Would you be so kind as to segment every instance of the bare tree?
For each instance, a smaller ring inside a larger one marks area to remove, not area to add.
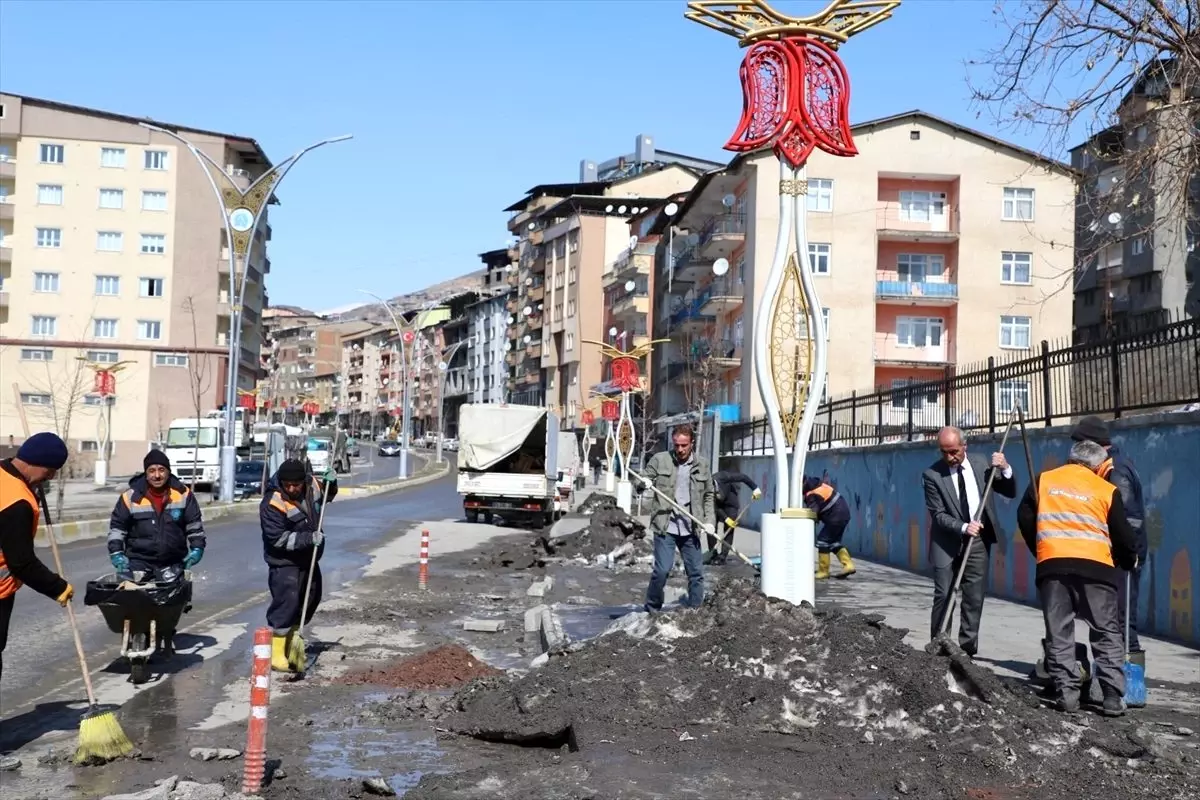
[[[1135,255],[1150,247],[1169,273],[1183,285],[1189,246],[1194,248],[1196,213],[1192,208],[1200,194],[1200,153],[1196,133],[1200,115],[1200,8],[1195,0],[1006,0],[996,3],[995,14],[1007,35],[1002,45],[969,64],[973,97],[1003,128],[1042,133],[1045,152],[1061,153],[1088,141],[1075,159],[1080,181],[1077,211],[1080,245],[1076,250],[1075,272],[1118,265],[1127,245]]]
[[[93,372],[83,358],[73,358],[56,371],[54,361],[44,361],[44,380],[30,380],[28,395],[49,398],[48,402],[29,406],[29,415],[38,427],[52,429],[68,446],[68,461],[55,479],[55,517],[61,517],[63,511],[66,481],[69,476],[73,476],[75,468],[75,455],[70,446],[71,426],[78,422],[77,417],[93,387]],[[70,351],[63,349],[57,352],[65,353]]]
[[[183,310],[189,314],[193,341],[192,350],[188,357],[188,373],[190,393],[196,420],[195,441],[199,443],[201,432],[199,421],[203,414],[203,394],[211,388],[212,378],[212,371],[208,356],[200,352],[196,302],[190,294],[181,304]],[[193,469],[188,488],[194,493],[198,470]]]
[[[685,333],[681,335],[680,346],[686,367],[683,379],[683,389],[689,411],[697,414],[698,420],[696,435],[697,442],[701,438],[706,410],[711,404],[721,383],[721,370],[714,360],[712,337],[700,334]]]

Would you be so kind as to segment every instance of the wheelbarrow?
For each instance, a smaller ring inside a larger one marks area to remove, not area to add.
[[[108,574],[86,584],[85,606],[98,606],[110,630],[122,636],[121,657],[129,659],[131,683],[144,684],[150,678],[150,659],[159,649],[159,633],[176,632],[180,617],[191,609],[192,585],[190,573],[179,567],[169,567],[148,572],[140,571]]]

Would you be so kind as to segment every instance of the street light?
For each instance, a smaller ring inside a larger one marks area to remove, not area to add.
[[[230,283],[230,325],[225,406],[225,439],[221,449],[220,472],[220,499],[224,502],[233,502],[236,461],[236,426],[238,369],[240,358],[242,310],[250,254],[256,232],[272,195],[287,173],[303,155],[322,146],[351,139],[351,134],[322,140],[302,149],[270,169],[253,181],[246,190],[240,190],[221,165],[178,133],[150,123],[140,122],[141,127],[167,136],[177,141],[192,153],[205,173],[221,207],[228,248]],[[237,259],[242,259],[242,273],[238,281]]]
[[[101,450],[102,460],[95,462],[94,471],[94,484],[103,486],[107,481],[109,464],[111,460],[112,438],[112,410],[115,400],[115,375],[126,366],[137,362],[124,360],[113,363],[101,363],[90,361],[86,356],[77,356],[75,359],[94,372],[96,379],[94,383],[105,407],[103,446]]]
[[[467,341],[462,339],[443,352],[442,359],[438,364],[438,369],[441,374],[438,383],[438,428],[436,450],[436,463],[442,463],[443,457],[444,417],[444,384],[448,377],[449,365],[458,349]]]
[[[402,418],[401,449],[399,472],[399,479],[405,479],[408,475],[410,411],[410,383],[408,358],[406,345],[411,346],[415,336],[412,330],[401,325],[389,302],[374,293],[362,289],[358,291],[375,299],[386,311],[392,320],[400,345],[401,376],[402,384]]]
[[[772,436],[776,478],[776,511],[762,515],[762,589],[764,594],[798,604],[815,602],[814,555],[816,517],[803,506],[802,481],[808,445],[827,377],[827,348],[824,318],[807,257],[807,160],[815,148],[837,157],[857,155],[848,118],[850,79],[837,51],[850,37],[889,18],[900,0],[832,0],[823,11],[804,17],[790,16],[769,7],[765,0],[741,4],[737,14],[725,13],[726,2],[692,0],[684,17],[735,38],[747,51],[741,66],[744,100],[741,122],[724,148],[740,153],[755,152],[770,144],[780,165],[779,224],[774,257],[761,295],[754,304],[756,314],[752,351],[756,385],[762,398]],[[793,452],[789,471],[788,448]]]

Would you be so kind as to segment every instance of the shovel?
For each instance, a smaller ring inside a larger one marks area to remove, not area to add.
[[[727,547],[733,552],[732,544],[726,545],[723,537],[718,540],[714,533],[714,540],[716,540],[716,545],[706,555],[705,563],[711,563],[712,560],[722,548]],[[736,530],[744,516],[748,510],[748,505],[740,509],[738,514],[734,519],[735,524],[731,530],[727,529],[724,534],[731,536]]]

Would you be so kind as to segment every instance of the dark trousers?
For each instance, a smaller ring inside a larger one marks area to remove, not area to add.
[[[3,652],[6,646],[11,617],[15,602],[15,592],[14,594],[0,600],[0,679],[2,679],[3,667]]]
[[[285,635],[291,628],[301,625],[300,613],[308,575],[308,570],[294,565],[269,567],[268,580],[271,600],[267,613],[267,622],[276,635]],[[304,622],[307,623],[311,619],[318,607],[322,596],[322,577],[318,564],[313,575],[311,597]]]
[[[987,577],[990,561],[990,546],[978,538],[972,545],[961,584],[960,623],[958,639],[959,644],[966,653],[973,655],[978,652],[978,641]],[[935,541],[932,548],[934,572],[934,599],[931,620],[931,638],[936,638],[943,616],[951,601],[951,590],[965,551],[967,537],[963,536],[957,554],[949,554],[942,543]]]
[[[721,550],[721,555],[727,555],[733,545],[736,528],[727,526],[725,519],[737,519],[741,510],[736,508],[716,508],[716,525],[713,532],[718,532],[717,528],[720,527],[720,536],[707,535],[708,550],[716,551],[719,543],[723,543]]]
[[[649,585],[646,592],[645,607],[647,611],[660,611],[665,601],[664,592],[667,579],[674,564],[676,548],[681,553],[688,581],[688,594],[683,604],[690,607],[698,607],[703,603],[704,591],[703,565],[699,537],[694,534],[687,536],[676,536],[669,534],[654,534],[654,562]]]
[[[1123,697],[1125,693],[1124,652],[1117,611],[1117,588],[1075,575],[1053,575],[1042,579],[1038,586],[1046,628],[1047,671],[1061,696],[1078,700],[1082,680],[1076,668],[1075,621],[1077,617],[1088,624],[1094,674],[1105,696]]]
[[[835,524],[827,523],[823,523],[818,534],[816,543],[818,552],[823,553],[834,553],[842,548],[842,537],[846,528],[849,523],[839,523]]]
[[[598,464],[593,466],[593,484],[597,486],[600,482],[602,467]]]
[[[1141,564],[1130,573],[1122,572],[1119,581],[1117,607],[1119,630],[1120,635],[1124,638],[1125,632],[1126,594],[1126,576],[1129,575],[1129,615],[1128,648],[1129,652],[1142,652],[1137,630],[1138,608],[1140,590]]]

